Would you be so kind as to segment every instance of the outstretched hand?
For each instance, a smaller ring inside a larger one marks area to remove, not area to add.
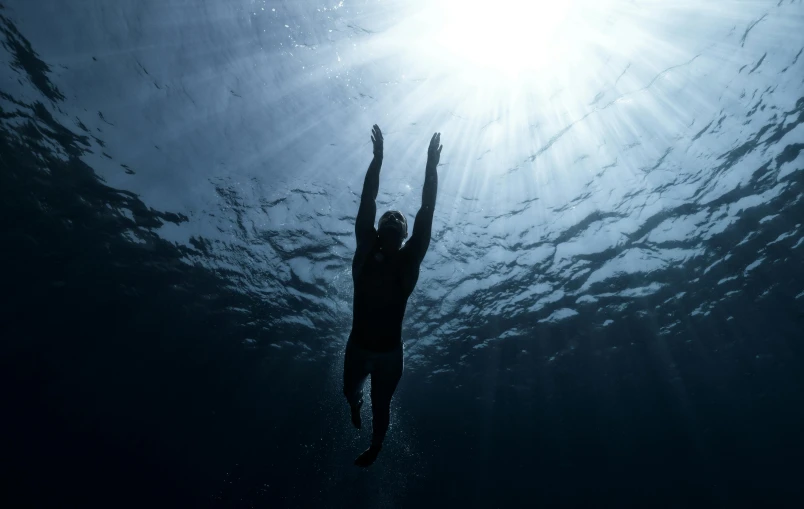
[[[440,160],[440,154],[443,147],[440,143],[440,133],[435,133],[431,139],[430,144],[428,150],[428,166],[437,166]]]
[[[371,139],[373,143],[373,151],[374,155],[382,156],[383,152],[383,138],[382,133],[378,125],[373,125],[373,126]]]

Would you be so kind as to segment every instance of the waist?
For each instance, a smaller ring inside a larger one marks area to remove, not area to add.
[[[347,351],[365,358],[380,359],[393,358],[403,353],[404,349],[404,344],[401,342],[393,349],[385,351],[378,351],[364,348],[350,341],[348,341],[346,347]]]
[[[392,351],[402,346],[401,330],[399,334],[373,334],[353,328],[350,334],[347,345],[352,345],[362,349],[374,352],[387,352]]]

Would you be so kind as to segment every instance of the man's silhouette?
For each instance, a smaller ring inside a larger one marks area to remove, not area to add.
[[[357,246],[352,266],[354,288],[353,323],[346,349],[344,363],[344,393],[350,405],[352,422],[357,428],[361,427],[360,409],[363,403],[363,386],[367,377],[371,374],[371,391],[373,435],[370,447],[356,459],[355,464],[364,467],[371,465],[379,453],[390,422],[390,401],[403,372],[403,358],[401,328],[407,301],[418,280],[420,265],[429,246],[437,188],[437,167],[441,154],[440,133],[434,134],[429,145],[421,207],[415,218],[413,232],[407,243],[402,244],[407,235],[407,223],[402,213],[391,210],[382,215],[375,230],[376,205],[383,154],[383,138],[379,127],[374,124],[372,132],[374,156],[366,174],[355,229]]]

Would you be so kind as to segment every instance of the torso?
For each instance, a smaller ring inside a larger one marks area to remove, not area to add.
[[[407,302],[418,278],[419,268],[405,247],[391,254],[384,253],[380,250],[378,241],[374,240],[373,245],[364,247],[365,252],[358,249],[353,264],[354,296],[352,330],[349,341],[362,348],[374,351],[389,351],[401,345],[401,328]]]

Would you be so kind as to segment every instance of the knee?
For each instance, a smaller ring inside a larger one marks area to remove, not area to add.
[[[343,393],[347,400],[351,403],[355,403],[362,398],[362,389],[359,387],[355,387],[348,384],[344,384]]]
[[[380,401],[372,400],[372,413],[379,415],[386,415],[390,414],[390,401]]]

